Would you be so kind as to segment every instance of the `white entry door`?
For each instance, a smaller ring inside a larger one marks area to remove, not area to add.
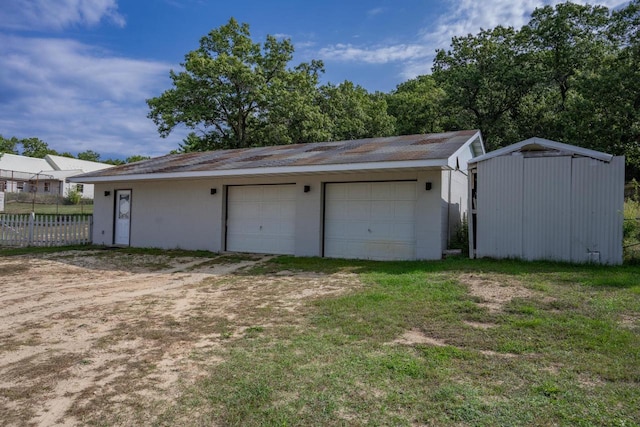
[[[416,182],[410,181],[391,182],[327,183],[325,188],[324,253],[326,257],[371,259],[382,260],[402,260],[415,259],[416,242],[415,231]]]
[[[131,210],[131,190],[117,190],[115,194],[116,199],[115,216],[115,229],[114,244],[119,245],[130,245],[130,232]]]
[[[295,206],[296,186],[292,184],[283,184],[281,185],[260,185],[232,186],[228,188],[227,201],[227,228],[226,247],[227,251],[279,254],[295,254]]]

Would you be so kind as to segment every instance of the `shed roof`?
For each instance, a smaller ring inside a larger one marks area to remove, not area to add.
[[[344,141],[286,145],[180,154],[173,154],[72,177],[72,182],[98,182],[185,178],[198,178],[218,176],[239,176],[277,174],[308,173],[406,168],[436,168],[455,167],[455,156],[467,147],[471,146],[472,151],[484,153],[480,132],[475,130],[453,132],[386,137]]]
[[[534,137],[490,152],[471,159],[468,163],[475,163],[500,156],[511,155],[517,152],[538,152],[542,155],[569,155],[573,157],[588,157],[606,162],[610,162],[613,157],[613,155],[572,145],[562,143],[546,139]]]

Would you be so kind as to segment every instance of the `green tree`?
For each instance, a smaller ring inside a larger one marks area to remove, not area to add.
[[[46,155],[51,154],[55,155],[58,153],[54,150],[49,148],[48,144],[36,137],[26,138],[20,140],[19,142],[22,147],[21,154],[25,156],[39,158],[44,158]]]
[[[572,112],[576,117],[586,117],[581,126],[576,126],[569,129],[571,138],[589,143],[590,148],[626,156],[628,178],[640,175],[640,0],[634,0],[622,9],[613,12],[608,29],[608,37],[615,42],[616,48],[615,52],[599,56],[597,64],[590,73],[585,73],[583,78],[577,79],[576,90],[579,94]]]
[[[292,69],[286,67],[292,58],[294,49],[289,40],[280,40],[268,35],[263,45],[252,42],[248,25],[239,23],[232,17],[227,24],[213,30],[200,40],[200,48],[186,54],[183,71],[169,74],[174,86],[158,97],[147,100],[150,110],[149,116],[157,126],[161,136],[166,137],[177,125],[183,125],[193,131],[187,138],[182,148],[187,151],[221,148],[234,148],[313,140],[314,133],[307,130],[320,128],[317,123],[313,123],[319,116],[309,108],[296,113],[295,117],[276,115],[276,111],[284,112],[283,105],[274,102],[294,102],[295,106],[307,106],[303,102],[306,98],[305,92],[317,81],[317,74],[322,70],[322,63],[317,61],[307,64],[302,64]]]
[[[382,94],[370,94],[364,88],[349,81],[345,81],[339,85],[328,84],[320,87],[320,105],[323,112],[328,118],[331,125],[331,140],[345,140],[381,136],[388,136],[393,134],[395,130],[395,119],[387,113],[387,104],[385,98]]]
[[[137,155],[133,155],[126,158],[125,163],[132,163],[136,162],[150,159],[150,157],[149,156]]]
[[[396,133],[404,135],[439,132],[453,125],[448,127],[448,115],[445,109],[444,103],[446,92],[440,88],[433,77],[429,75],[423,75],[399,84],[394,91],[387,95],[388,113],[396,119]]]
[[[330,140],[332,136],[330,119],[322,112],[317,102],[319,73],[323,72],[322,63],[318,61],[312,61],[311,63],[298,65],[293,72],[285,73],[266,88],[264,108],[260,108],[253,138],[253,145],[270,145],[313,142]]]
[[[445,104],[449,110],[453,120],[457,128],[481,128],[488,148],[493,149],[520,138],[514,118],[520,113],[519,108],[524,97],[532,91],[536,81],[535,62],[522,48],[522,41],[515,29],[499,26],[490,30],[482,30],[479,34],[453,38],[450,50],[438,50],[434,61],[433,74],[435,80],[446,92]]]
[[[0,154],[2,153],[13,154],[18,154],[17,147],[19,141],[16,137],[12,137],[9,139],[4,138],[1,134],[0,136]]]
[[[78,159],[83,160],[95,162],[99,162],[101,157],[100,154],[92,150],[88,150],[78,153],[77,157]]]
[[[20,141],[14,136],[9,139],[5,138],[0,134],[0,153],[14,154],[18,154],[17,146]]]
[[[521,31],[528,44],[527,48],[535,54],[536,61],[541,64],[543,73],[547,80],[556,87],[559,95],[559,101],[557,107],[558,112],[565,108],[574,77],[594,65],[598,64],[603,55],[610,51],[611,46],[606,30],[609,23],[609,12],[607,8],[602,6],[580,5],[569,2],[554,6],[547,6],[535,9],[529,22]]]

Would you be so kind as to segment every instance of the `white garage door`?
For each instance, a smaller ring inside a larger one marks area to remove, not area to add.
[[[295,249],[295,185],[253,185],[251,186],[233,186],[228,188],[227,211],[227,242],[226,247],[227,251],[281,254],[293,254]]]
[[[415,259],[415,226],[416,182],[394,182],[328,183],[325,188],[325,201],[324,256],[329,257],[372,259],[382,260],[407,259]]]

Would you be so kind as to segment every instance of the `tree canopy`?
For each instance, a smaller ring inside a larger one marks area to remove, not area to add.
[[[527,25],[520,29],[498,27],[472,35],[453,38],[449,49],[438,50],[433,69],[433,78],[446,94],[439,106],[457,120],[446,124],[444,128],[481,128],[488,148],[493,149],[534,136],[543,137],[627,157],[629,176],[640,171],[640,35],[640,0],[634,0],[621,9],[612,12],[603,6],[581,5],[568,2],[536,9]]]
[[[5,138],[0,134],[0,154],[3,153],[21,155],[38,158],[43,158],[48,154],[58,154],[56,151],[50,148],[47,143],[36,137],[24,138],[20,139],[14,136],[10,138]]]
[[[199,48],[187,54],[180,72],[171,72],[172,87],[157,97],[148,100],[149,116],[156,124],[161,136],[166,137],[179,125],[191,131],[178,151],[189,151],[336,140],[477,128],[482,131],[487,148],[493,149],[535,136],[626,156],[629,169],[638,173],[640,163],[640,0],[633,0],[621,9],[611,11],[602,6],[580,5],[568,2],[536,9],[522,29],[499,26],[468,35],[453,37],[449,47],[437,50],[431,75],[418,76],[400,84],[388,94],[372,93],[352,82],[319,84],[320,77],[324,71],[322,62],[316,60],[291,66],[294,50],[290,40],[268,36],[262,44],[253,41],[247,24],[240,24],[233,18],[201,39]]]
[[[354,82],[321,83],[325,65],[316,60],[292,65],[294,48],[290,40],[269,36],[259,43],[252,39],[249,26],[234,19],[204,36],[195,50],[187,53],[179,71],[171,71],[171,87],[155,98],[148,99],[149,114],[163,138],[179,127],[190,131],[178,151],[194,151],[349,139],[479,128],[489,150],[535,136],[551,139],[627,157],[628,176],[640,177],[640,0],[632,0],[623,7],[612,11],[602,6],[580,5],[568,2],[536,9],[522,29],[499,26],[452,38],[450,45],[437,50],[431,75],[418,76],[402,83],[389,93],[371,93]],[[0,152],[42,157],[55,151],[38,138],[0,137]],[[109,159],[105,163],[120,164],[143,160],[145,156],[131,156],[125,160]],[[88,149],[77,157],[98,161],[101,155]]]
[[[362,137],[392,134],[394,130],[392,117],[388,116],[384,97],[369,94],[366,90],[349,82],[338,85],[319,86],[319,77],[324,71],[322,62],[314,60],[291,67],[294,49],[290,40],[267,36],[263,44],[255,43],[251,38],[248,24],[240,24],[232,17],[227,24],[213,30],[200,40],[200,47],[186,54],[182,72],[170,72],[173,87],[157,97],[146,100],[150,108],[149,116],[157,126],[161,136],[167,137],[178,124],[192,131],[182,145],[182,151],[194,151],[221,148],[233,148],[333,140],[348,137]]]

